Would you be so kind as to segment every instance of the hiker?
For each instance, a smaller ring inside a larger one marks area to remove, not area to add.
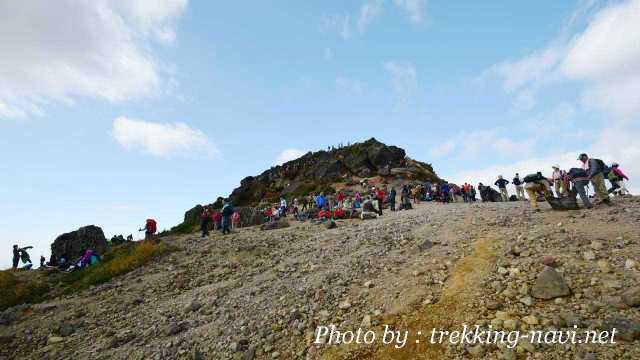
[[[469,187],[469,194],[471,201],[472,202],[476,202],[476,197],[477,193],[475,188],[474,186],[470,184]]]
[[[127,242],[132,242],[133,240],[133,235],[131,234],[129,234],[126,239]]]
[[[146,219],[144,228],[139,229],[139,231],[145,231],[145,241],[153,239],[154,235],[156,232],[157,228],[157,224],[155,220],[150,218]]]
[[[579,168],[573,168],[568,171],[568,176],[570,180],[573,184],[574,189],[576,190],[582,201],[585,208],[589,209],[592,208],[592,205],[587,194],[586,189],[589,185],[589,178],[587,173],[585,169]]]
[[[494,183],[499,189],[501,196],[503,202],[507,202],[509,199],[507,188],[506,186],[509,184],[509,180],[504,179],[502,175],[500,175],[499,177],[498,175],[498,180]]]
[[[17,269],[20,259],[20,250],[18,246],[19,245],[13,245],[13,252],[12,267],[14,270]]]
[[[316,196],[315,201],[316,206],[318,209],[322,209],[324,206],[326,202],[326,200],[324,196],[324,193],[320,193],[320,194]]]
[[[582,162],[582,167],[587,173],[587,175],[590,180],[596,194],[596,201],[594,201],[593,205],[598,205],[602,203],[609,205],[611,204],[604,181],[604,173],[606,172],[607,168],[604,162],[600,159],[590,158],[586,153],[582,153],[577,159]]]
[[[201,237],[203,238],[209,235],[209,222],[211,221],[211,217],[208,206],[205,206],[201,214],[201,225],[200,223]]]
[[[46,264],[47,266],[52,267],[57,267],[58,265],[57,257],[52,253],[50,256],[49,260]]]
[[[564,183],[565,172],[560,169],[559,165],[552,166],[553,171],[552,175],[552,179],[556,195],[559,198],[567,194],[568,192]]]
[[[343,202],[345,198],[344,194],[340,191],[338,191],[338,193],[336,195],[337,206],[340,207],[342,207],[342,202]]]
[[[232,230],[233,229],[234,230],[237,228],[241,227],[241,220],[240,213],[236,211],[236,213],[235,211],[231,217]],[[298,216],[297,208],[293,208],[295,209],[294,217],[295,216],[297,220]]]
[[[548,199],[552,196],[550,191],[551,187],[549,180],[544,177],[541,172],[537,172],[536,174],[528,175],[524,178],[525,184],[525,188],[527,192],[531,206],[535,211],[540,211],[537,201],[537,195],[540,194],[546,199]]]
[[[621,195],[630,195],[630,193],[627,189],[624,183],[624,180],[630,180],[622,171],[619,167],[618,163],[614,162],[611,167],[611,171],[609,172],[608,179],[612,184],[612,188],[607,192],[612,193],[618,193]]]
[[[384,189],[380,188],[376,190],[375,195],[377,199],[378,205],[378,212],[379,216],[382,216],[383,214],[383,207],[385,195]]]
[[[46,259],[45,257],[41,255],[40,260],[40,266],[42,269],[45,265]]]
[[[29,255],[26,250],[34,248],[32,246],[28,246],[23,248],[19,248],[17,244],[13,246],[13,251],[12,268],[15,270],[18,266],[20,261],[27,265],[31,264],[32,266],[32,262]],[[31,267],[27,266],[26,269],[30,268]]]
[[[516,195],[519,201],[525,200],[523,181],[520,178],[519,173],[516,173],[514,179],[513,177],[512,184],[515,186],[516,190]]]
[[[443,203],[449,203],[450,197],[449,199],[450,193],[450,187],[448,183],[449,182],[444,181],[443,184],[440,185],[441,201]]]
[[[391,211],[395,211],[396,191],[394,187],[391,187],[391,188],[388,195],[388,199]]]
[[[222,218],[219,210],[214,210],[212,214],[212,218],[214,231],[217,231],[221,229],[221,220]]]
[[[282,217],[286,217],[287,207],[287,202],[285,198],[283,197],[281,197],[280,201],[279,212],[279,216]]]
[[[234,212],[234,210],[229,201],[229,199],[225,199],[223,207],[221,211],[222,221],[222,234],[225,235],[230,233],[231,232],[229,228],[230,226],[230,219],[232,215]]]

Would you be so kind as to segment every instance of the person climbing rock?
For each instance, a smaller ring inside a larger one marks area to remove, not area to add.
[[[605,173],[607,169],[606,165],[602,160],[589,157],[586,153],[582,153],[577,159],[582,162],[582,167],[587,173],[587,175],[590,180],[596,194],[596,201],[594,201],[594,205],[604,204],[611,205],[609,197],[604,180]]]
[[[531,206],[535,211],[540,211],[538,206],[537,199],[538,194],[540,194],[546,199],[552,198],[551,191],[551,185],[548,179],[543,176],[541,172],[537,172],[536,174],[528,175],[524,178],[525,184],[525,188],[527,192]]]
[[[589,209],[592,208],[592,205],[587,194],[587,190],[589,183],[589,178],[587,173],[584,169],[580,168],[573,168],[568,171],[568,176],[570,180],[573,184],[574,190],[578,193],[585,208]]]

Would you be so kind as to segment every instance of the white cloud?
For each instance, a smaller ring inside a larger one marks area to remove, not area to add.
[[[339,14],[323,15],[320,22],[320,31],[326,33],[332,33],[336,34],[345,40],[351,39],[354,27],[360,33],[364,33],[368,27],[374,20],[380,16],[384,8],[385,0],[366,0],[359,9],[359,12],[355,14]],[[393,0],[394,5],[407,13],[409,21],[414,24],[422,23],[424,19],[425,0]]]
[[[394,4],[408,13],[410,22],[417,24],[422,23],[424,18],[424,14],[425,0],[393,0]]]
[[[438,158],[447,157],[455,157],[465,160],[469,160],[485,156],[494,156],[497,154],[506,154],[510,156],[527,156],[532,154],[536,143],[536,139],[532,138],[521,141],[514,140],[504,135],[502,129],[490,129],[488,130],[477,130],[457,136],[431,148],[430,152],[431,156]]]
[[[391,84],[392,88],[401,101],[404,102],[408,101],[418,88],[417,73],[414,66],[407,62],[401,62],[389,61],[384,64],[384,67],[391,77]]]
[[[369,24],[377,17],[379,16],[382,10],[383,4],[383,0],[369,0],[363,4],[360,9],[360,15],[357,22],[357,28],[360,33],[364,32]]]
[[[115,118],[113,122],[112,134],[115,140],[126,149],[139,149],[155,156],[164,157],[175,154],[186,154],[196,152],[203,152],[213,155],[218,153],[205,134],[198,130],[193,129],[184,123],[158,123],[124,117]]]
[[[148,96],[154,93],[162,83],[161,68],[150,50],[149,41],[171,42],[175,38],[174,23],[186,6],[186,0],[143,0],[127,1],[105,0],[85,1],[59,0],[53,4],[48,1],[4,1],[0,3],[0,85],[0,117],[23,117],[40,113],[43,106],[56,102],[71,104],[78,98],[97,98],[109,101],[122,101]]]
[[[365,85],[362,81],[357,80],[343,77],[337,77],[336,80],[336,87],[341,91],[346,93],[350,95],[361,95],[364,93]]]
[[[628,117],[640,113],[640,0],[633,0],[611,5],[598,13],[583,33],[576,37],[569,45],[568,53],[560,65],[562,71],[569,78],[585,81],[589,84],[583,96],[584,103],[610,111],[619,116]]]
[[[289,148],[281,152],[276,159],[275,162],[276,165],[281,165],[289,161],[294,160],[306,154],[307,152],[302,150],[293,148]]]
[[[583,105],[600,109],[611,115],[628,119],[640,113],[640,0],[628,0],[620,2],[613,2],[602,8],[587,22],[585,29],[566,41],[564,31],[558,39],[553,40],[550,46],[517,60],[508,60],[492,66],[482,77],[497,77],[501,80],[505,92],[515,96],[515,106],[525,110],[532,108],[541,89],[553,85],[570,81],[576,81],[583,85],[581,98]],[[575,16],[584,16],[587,12],[584,7],[578,10],[570,20],[570,25],[576,22]]]
[[[352,30],[351,19],[349,15],[332,14],[334,15],[324,15],[321,19],[320,27],[320,31],[326,33],[333,33],[338,35],[345,40],[351,38],[352,34]]]

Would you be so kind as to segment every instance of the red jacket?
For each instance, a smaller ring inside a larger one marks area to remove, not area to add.
[[[384,201],[385,192],[382,190],[378,190],[376,194],[377,199],[383,201]]]
[[[216,222],[221,220],[221,213],[218,211],[214,211],[212,217],[215,222],[216,220]]]

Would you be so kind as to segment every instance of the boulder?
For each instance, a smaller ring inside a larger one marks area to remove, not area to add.
[[[51,251],[58,259],[63,256],[72,261],[84,254],[87,249],[93,249],[101,256],[107,248],[107,240],[101,228],[94,225],[89,225],[78,229],[78,230],[63,234],[57,237],[51,245]]]
[[[552,268],[547,266],[538,276],[531,291],[531,295],[535,298],[546,300],[570,295],[571,291],[564,279],[557,271]]]

